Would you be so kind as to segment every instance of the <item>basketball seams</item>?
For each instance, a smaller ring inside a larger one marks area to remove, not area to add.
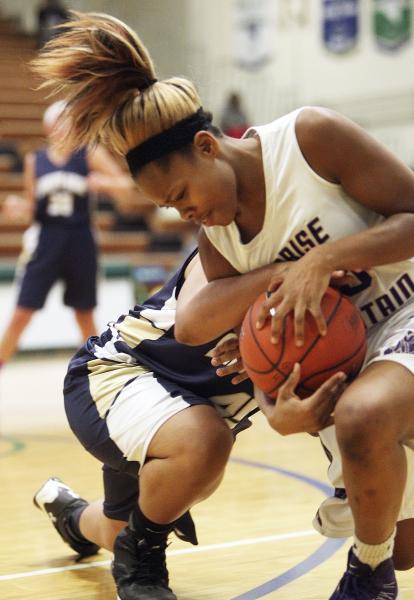
[[[255,326],[258,311],[263,299],[262,293],[247,312],[243,324],[245,336],[243,336],[240,346],[246,371],[261,389],[274,398],[280,386],[284,384],[289,376],[294,363],[301,365],[304,372],[297,389],[297,395],[302,396],[315,392],[315,387],[321,383],[337,370],[341,369],[352,376],[363,361],[366,344],[365,333],[360,323],[351,320],[355,307],[335,289],[329,287],[321,305],[328,328],[328,334],[326,338],[319,333],[315,323],[311,322],[307,331],[307,343],[301,347],[294,347],[294,319],[290,313],[282,320],[279,345],[271,345],[269,323],[261,330],[257,330]],[[320,370],[311,372],[319,366]],[[337,340],[342,340],[338,347]],[[344,358],[346,352],[351,354]],[[312,317],[305,316],[307,321]],[[308,389],[313,382],[312,389]],[[357,342],[358,348],[354,349]]]
[[[343,296],[338,296],[336,303],[332,309],[331,314],[326,318],[327,328],[329,325],[335,316],[338,311],[340,306],[343,299]],[[302,356],[299,362],[301,364],[303,360],[309,356],[309,355],[314,349],[316,345],[322,337],[320,333],[315,337],[312,343],[306,351]]]
[[[285,375],[278,369],[277,364],[279,363],[284,352],[285,342],[284,335],[282,336],[283,343],[281,344],[281,348],[279,356],[279,360],[275,363],[270,359],[265,351],[261,346],[257,337],[255,328],[252,323],[255,318],[253,307],[250,307],[248,313],[248,323],[251,336],[255,343],[256,348],[259,350],[262,356],[270,365],[269,369],[265,370],[259,370],[255,368],[250,366],[249,363],[243,360],[244,367],[250,370],[255,373],[265,375],[275,370],[281,375]],[[283,335],[285,331],[285,323],[283,323],[282,333]]]
[[[282,376],[282,380],[274,386],[268,391],[264,392],[270,395],[276,391],[281,385],[283,385],[290,375],[290,371],[288,374],[278,369],[277,370]],[[297,362],[301,364],[304,359],[308,356],[322,336],[319,333],[314,339],[306,351],[302,356]],[[341,295],[339,295],[336,301],[336,303],[332,309],[331,313],[326,320],[328,326],[336,314],[343,299]],[[284,342],[284,335],[283,340]]]
[[[306,387],[306,382],[311,379],[322,374],[332,370],[336,368],[340,369],[340,367],[357,356],[361,351],[361,350],[366,348],[366,340],[363,340],[359,347],[350,355],[346,358],[340,362],[327,368],[317,372],[313,373],[301,381],[300,385],[303,386],[304,390],[313,394],[314,390]]]

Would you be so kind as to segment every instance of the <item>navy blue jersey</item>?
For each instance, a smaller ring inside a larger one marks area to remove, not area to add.
[[[86,156],[86,149],[82,148],[72,154],[64,164],[60,165],[55,164],[49,159],[46,148],[35,152],[35,220],[43,224],[57,224],[68,226],[88,225],[90,221],[89,210],[89,198],[87,184],[88,166]]]
[[[137,305],[127,314],[122,316],[115,322],[109,323],[109,328],[99,337],[92,337],[72,360],[69,369],[73,374],[79,369],[83,371],[88,362],[94,369],[97,362],[114,363],[129,365],[139,365],[154,373],[156,377],[174,383],[203,398],[212,398],[223,409],[229,406],[229,416],[236,422],[257,406],[253,400],[253,388],[249,380],[237,385],[231,383],[232,376],[218,377],[211,363],[210,351],[215,347],[219,339],[199,346],[191,347],[177,342],[174,336],[174,328],[176,309],[176,299],[183,283],[185,270],[194,255],[194,252],[160,291],[152,296],[141,305]]]

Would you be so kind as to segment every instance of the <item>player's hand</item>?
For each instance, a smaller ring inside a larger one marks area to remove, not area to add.
[[[31,214],[31,205],[25,198],[20,196],[16,194],[9,194],[3,202],[2,207],[1,213],[4,218],[13,221],[26,222],[30,220]]]
[[[221,377],[235,373],[236,375],[232,378],[231,382],[235,385],[249,378],[243,366],[240,354],[238,337],[233,337],[225,340],[217,345],[212,351],[212,356],[211,363],[213,367],[218,367],[216,370],[216,374]]]
[[[309,252],[306,256],[292,263],[290,268],[283,277],[284,281],[280,282],[280,276],[272,279],[268,286],[268,297],[264,302],[259,312],[256,325],[258,329],[262,328],[270,313],[272,319],[271,328],[271,338],[273,343],[278,343],[284,319],[292,310],[294,314],[294,321],[295,341],[297,346],[303,346],[304,340],[305,315],[308,311],[315,320],[320,334],[325,335],[328,328],[321,308],[321,300],[329,284],[332,273],[326,267],[316,252]]]
[[[340,372],[332,376],[313,394],[307,398],[301,399],[295,394],[295,390],[300,380],[300,365],[296,363],[290,375],[284,384],[280,387],[276,401],[259,390],[255,387],[255,397],[259,406],[266,417],[271,427],[282,435],[304,432],[311,433],[316,433],[333,423],[333,411],[338,400],[345,388],[346,375]]]

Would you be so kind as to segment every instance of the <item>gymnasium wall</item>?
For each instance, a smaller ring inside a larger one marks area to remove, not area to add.
[[[138,31],[151,50],[161,75],[184,74],[194,79],[199,85],[205,105],[219,117],[227,92],[235,90],[240,91],[251,122],[264,123],[300,105],[317,104],[333,107],[349,116],[374,133],[410,164],[414,166],[414,43],[412,39],[397,52],[387,52],[378,48],[372,30],[373,0],[360,0],[359,36],[355,48],[341,55],[327,51],[322,42],[321,23],[322,0],[269,0],[269,26],[272,32],[273,54],[270,63],[252,72],[235,67],[235,5],[242,0],[120,0],[72,0],[65,5],[75,9],[109,12],[125,20]],[[33,0],[2,0],[1,5],[3,12],[21,15],[24,28],[34,30],[37,2]],[[266,4],[267,0],[257,0],[258,5]]]

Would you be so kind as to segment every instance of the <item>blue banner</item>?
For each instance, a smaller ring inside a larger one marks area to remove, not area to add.
[[[358,33],[359,9],[359,0],[323,0],[323,13],[322,17],[323,23],[323,38],[325,47],[332,52],[339,53],[343,53],[352,49],[356,44]]]

